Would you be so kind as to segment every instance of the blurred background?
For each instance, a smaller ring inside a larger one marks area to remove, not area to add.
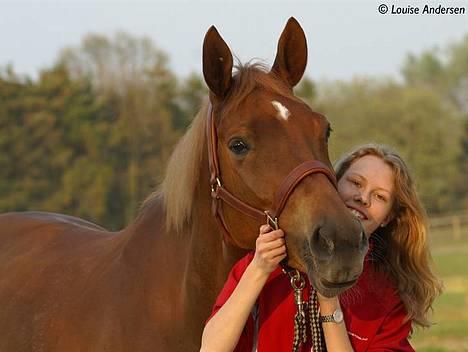
[[[309,46],[309,63],[305,76],[295,91],[315,110],[326,114],[334,129],[330,142],[331,160],[359,143],[376,142],[390,144],[405,157],[417,181],[419,191],[430,217],[430,243],[437,271],[445,283],[445,291],[435,304],[434,327],[426,331],[416,331],[411,343],[420,351],[468,351],[468,141],[468,1],[419,2],[353,1],[229,1],[42,1],[0,1],[0,211],[40,210],[64,213],[88,219],[113,230],[120,229],[132,221],[141,203],[162,179],[167,159],[199,108],[207,92],[201,73],[201,45],[206,31],[213,23],[242,63],[254,57],[270,66],[274,58],[277,40],[288,18],[294,15],[305,29]],[[377,7],[382,4],[421,7],[425,4],[464,7],[465,15],[381,15]]]

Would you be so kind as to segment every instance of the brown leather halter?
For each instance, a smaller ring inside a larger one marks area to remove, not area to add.
[[[323,163],[317,160],[309,160],[299,165],[291,171],[283,181],[276,193],[271,211],[263,210],[258,209],[244,202],[228,191],[222,184],[221,179],[217,148],[218,146],[217,131],[211,102],[208,107],[207,120],[207,138],[212,204],[212,211],[223,234],[225,241],[234,245],[238,246],[236,242],[230,234],[223,216],[222,209],[220,205],[221,200],[225,202],[242,213],[262,223],[266,223],[276,230],[278,227],[278,219],[285,206],[287,200],[297,185],[306,177],[313,174],[320,173],[325,175],[336,189],[337,184],[336,177],[333,171]]]

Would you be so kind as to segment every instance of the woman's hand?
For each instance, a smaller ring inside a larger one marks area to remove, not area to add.
[[[265,274],[269,275],[286,256],[287,255],[284,237],[284,232],[280,229],[272,231],[272,228],[268,225],[261,225],[259,236],[256,241],[256,251],[252,263],[256,268],[261,270]]]

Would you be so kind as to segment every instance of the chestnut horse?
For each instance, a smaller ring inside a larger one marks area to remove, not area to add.
[[[211,106],[217,130],[217,150],[224,187],[248,204],[259,209],[270,209],[276,189],[295,166],[309,160],[316,160],[331,168],[327,150],[327,140],[330,128],[325,117],[313,111],[293,94],[293,88],[302,77],[307,62],[307,47],[303,30],[292,17],[281,34],[274,63],[270,71],[257,64],[239,67],[234,75],[232,53],[215,28],[211,27],[205,37],[203,48],[203,75],[210,90],[209,101],[202,108],[170,158],[165,178],[160,188],[144,202],[135,221],[122,231],[113,233],[86,221],[65,215],[37,212],[12,213],[0,215],[0,351],[199,351],[203,325],[233,263],[254,247],[260,223],[225,203],[221,203],[225,224],[233,240],[225,240],[211,212],[210,179],[205,131],[208,111]],[[361,272],[367,241],[356,218],[351,215],[340,199],[332,182],[322,173],[315,173],[301,180],[288,199],[280,218],[281,227],[285,230],[289,265],[306,273],[318,291],[328,296],[342,291],[351,286]]]

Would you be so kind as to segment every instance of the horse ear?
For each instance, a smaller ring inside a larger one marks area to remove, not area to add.
[[[232,79],[232,74],[233,60],[231,51],[214,26],[210,27],[205,36],[203,46],[203,73],[205,81],[212,93],[214,93],[216,97],[221,98],[225,97],[231,85]]]
[[[272,71],[284,80],[293,88],[301,79],[305,70],[307,62],[307,44],[305,35],[303,30],[295,18],[291,17],[288,21],[282,33],[278,42],[277,52],[275,60],[271,70]]]

